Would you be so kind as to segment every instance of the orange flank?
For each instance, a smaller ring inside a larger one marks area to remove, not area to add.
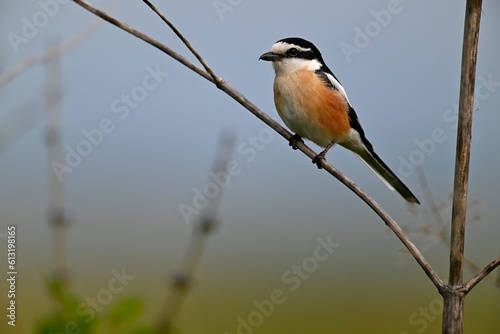
[[[302,137],[309,139],[320,146],[325,147],[333,140],[341,142],[350,131],[350,124],[348,114],[348,105],[346,99],[337,91],[327,86],[323,80],[320,80],[314,72],[310,70],[300,70],[289,74],[276,76],[274,84],[274,96],[276,108],[280,116],[288,127],[293,131]],[[289,101],[294,101],[292,105]]]

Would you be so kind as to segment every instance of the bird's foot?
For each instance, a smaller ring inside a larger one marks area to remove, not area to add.
[[[304,143],[302,139],[299,134],[293,134],[289,141],[289,146],[293,147],[292,148],[292,149],[297,150],[297,143],[300,142]]]
[[[323,151],[315,156],[312,160],[312,163],[317,165],[318,169],[322,169],[323,168],[322,163],[323,165],[323,160],[326,154],[326,150]]]

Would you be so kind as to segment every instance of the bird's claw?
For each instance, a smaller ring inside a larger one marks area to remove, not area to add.
[[[324,152],[322,152],[318,154],[312,159],[312,163],[317,165],[318,169],[322,169],[323,168],[322,163],[323,165],[323,161],[326,152],[322,151]]]
[[[293,147],[292,148],[292,149],[297,150],[297,143],[300,142],[304,143],[302,139],[299,134],[295,134],[293,135],[292,135],[289,141],[289,146]]]

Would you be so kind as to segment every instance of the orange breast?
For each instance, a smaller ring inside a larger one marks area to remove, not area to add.
[[[290,74],[277,76],[274,83],[274,95],[276,108],[280,116],[288,127],[294,132],[310,140],[323,147],[327,146],[332,140],[338,141],[342,141],[348,133],[350,129],[347,100],[338,92],[325,85],[323,81],[319,79],[313,71],[307,70],[301,70]]]

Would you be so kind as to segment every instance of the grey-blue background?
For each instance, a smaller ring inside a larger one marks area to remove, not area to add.
[[[111,270],[124,267],[136,277],[124,294],[138,295],[148,302],[146,320],[155,319],[166,292],[164,277],[175,269],[191,232],[179,210],[180,203],[191,205],[197,189],[204,188],[220,132],[230,128],[238,134],[234,156],[242,171],[230,179],[220,209],[220,227],[210,239],[192,293],[181,316],[179,327],[186,333],[236,333],[236,319],[254,311],[252,301],[266,299],[274,288],[284,287],[280,276],[292,265],[311,255],[317,237],[330,238],[341,245],[281,306],[254,331],[261,333],[301,333],[361,332],[367,327],[378,333],[414,333],[423,326],[412,323],[408,316],[440,297],[415,262],[402,252],[403,247],[372,211],[340,183],[310,163],[307,157],[290,149],[286,141],[275,133],[270,140],[267,126],[209,83],[156,49],[106,22],[62,59],[63,81],[63,135],[65,154],[86,139],[82,132],[97,129],[104,118],[114,127],[66,177],[66,204],[73,221],[68,233],[68,262],[75,289],[82,297],[93,296],[108,283]],[[414,166],[422,165],[446,223],[450,216],[449,194],[452,188],[465,1],[276,1],[158,1],[156,5],[190,41],[216,73],[277,120],[272,93],[272,66],[257,59],[278,39],[297,35],[313,42],[322,51],[324,59],[342,83],[375,150],[424,203],[416,215],[353,154],[336,146],[326,158],[373,196],[399,222],[405,226],[440,275],[447,279],[447,248],[434,236],[424,234],[427,228],[438,230],[424,210],[428,209]],[[27,100],[34,99],[40,121],[0,155],[0,234],[11,224],[18,224],[19,256],[19,327],[26,332],[34,327],[32,320],[44,314],[40,305],[48,305],[41,277],[51,270],[51,235],[46,221],[48,201],[48,164],[44,142],[44,103],[45,68],[37,65],[0,88],[0,120],[2,128]],[[469,198],[474,201],[467,230],[466,255],[482,267],[499,254],[498,196],[500,75],[500,2],[484,0],[480,34],[470,176]],[[49,40],[55,37],[65,40],[76,34],[93,19],[93,15],[71,2],[42,1],[2,2],[0,14],[0,70],[2,75],[31,55],[43,53]],[[195,62],[194,58],[169,29],[142,1],[120,1],[112,15],[165,43]],[[467,319],[471,333],[492,333],[498,330],[499,291],[486,280],[468,298]],[[122,95],[137,92],[151,69],[168,73],[126,115],[116,110]],[[23,25],[45,10],[41,3],[58,3],[51,15],[25,43],[14,45],[8,36],[23,36]],[[440,316],[428,321],[425,332],[440,328]],[[265,136],[266,142],[252,148],[252,137]],[[38,306],[28,305],[33,295],[42,300]],[[107,1],[92,1],[97,7],[104,8]]]

